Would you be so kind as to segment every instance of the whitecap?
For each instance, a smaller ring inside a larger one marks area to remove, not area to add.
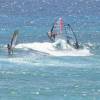
[[[34,51],[36,51],[46,54],[53,56],[89,56],[93,54],[91,54],[89,49],[84,47],[83,49],[78,49],[78,50],[71,47],[67,46],[68,48],[65,50],[60,50],[56,49],[53,45],[53,43],[45,42],[40,43],[42,42],[35,42],[33,43],[24,43],[16,45],[16,48],[19,49],[24,49],[22,50],[30,49]]]

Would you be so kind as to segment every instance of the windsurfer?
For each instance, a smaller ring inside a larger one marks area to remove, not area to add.
[[[18,30],[15,30],[11,39],[11,40],[10,44],[7,44],[8,53],[9,55],[14,53],[13,52],[13,51],[15,47],[18,34],[19,33]]]

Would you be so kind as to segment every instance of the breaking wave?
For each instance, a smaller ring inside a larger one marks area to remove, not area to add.
[[[71,47],[72,46],[67,46],[67,49],[63,50],[59,50],[54,47],[53,44],[54,43],[44,42],[40,43],[42,42],[35,42],[33,43],[24,43],[16,45],[17,50],[18,49],[28,50],[32,49],[31,50],[40,52],[46,54],[53,56],[88,56],[92,55],[89,49],[90,48],[85,47],[81,49],[78,49],[78,50]]]

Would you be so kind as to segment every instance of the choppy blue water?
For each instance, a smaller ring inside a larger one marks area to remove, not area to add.
[[[85,1],[81,0],[72,0],[74,1],[66,0],[62,0],[62,2],[59,0],[22,0],[16,0],[18,1],[12,0],[1,0],[0,3],[0,47],[1,45],[0,52],[0,100],[99,100],[100,98],[100,15],[99,0],[89,0]],[[93,55],[84,57],[73,57],[69,56],[63,57],[57,57],[45,55],[41,53],[32,51],[16,50],[15,51],[13,56],[8,56],[7,50],[2,48],[2,46],[6,45],[10,40],[12,34],[15,29],[19,29],[18,43],[33,42],[37,41],[38,42],[49,41],[46,34],[52,25],[53,21],[61,16],[65,22],[71,24],[74,30],[77,34],[78,39],[81,43],[86,44],[93,44],[89,49]]]

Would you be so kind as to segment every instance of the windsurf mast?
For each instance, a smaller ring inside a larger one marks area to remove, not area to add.
[[[75,33],[73,30],[73,29],[70,24],[67,24],[67,25],[72,32],[74,37],[75,37],[75,48],[78,49],[79,47],[79,43]]]
[[[54,24],[55,26],[54,22],[53,25],[50,31],[52,33],[54,29]]]

